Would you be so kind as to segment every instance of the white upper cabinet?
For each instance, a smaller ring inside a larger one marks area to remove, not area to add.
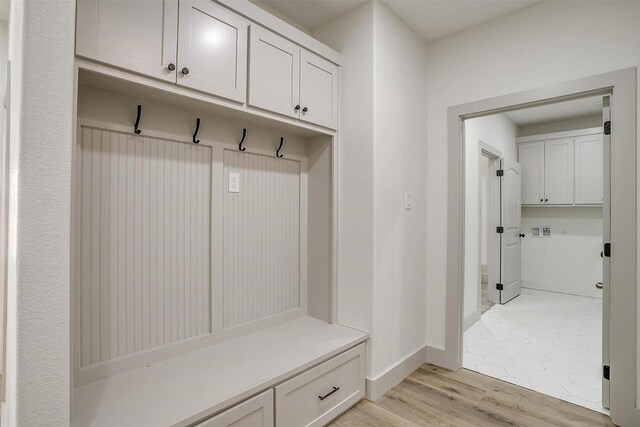
[[[142,1],[98,0],[78,0],[77,5],[76,51],[78,55],[87,57],[135,72],[144,74],[163,80],[175,82],[176,73],[168,68],[171,63],[175,66],[176,59],[178,12],[178,0]]]
[[[603,140],[602,135],[588,135],[575,138],[574,142],[575,146],[575,204],[601,204],[603,201]]]
[[[545,159],[544,152],[544,142],[536,142],[534,143],[522,144],[518,146],[519,161],[522,170],[521,175],[521,190],[522,204],[544,204],[544,163]]]
[[[246,101],[247,44],[248,23],[210,0],[180,0],[177,77],[177,84],[240,102]]]
[[[256,25],[252,25],[250,31],[249,93],[248,104],[252,106],[268,110],[291,117],[298,118],[300,113],[299,96],[300,74],[300,47],[275,34]]]
[[[545,204],[574,204],[574,175],[573,171],[574,161],[573,138],[564,138],[545,142]]]
[[[310,52],[303,50],[301,56],[300,87],[300,103],[301,107],[300,116],[302,120],[335,129],[337,128],[338,114],[338,67],[334,64]]]

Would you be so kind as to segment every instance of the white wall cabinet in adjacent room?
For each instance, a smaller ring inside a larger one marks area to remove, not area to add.
[[[246,101],[247,36],[248,30],[248,22],[209,0],[180,0],[177,84],[240,102]]]
[[[601,204],[603,201],[603,140],[602,135],[589,135],[575,138],[575,204]]]
[[[545,204],[560,204],[562,205],[573,204],[574,200],[573,190],[574,186],[573,165],[574,165],[573,138],[563,138],[545,142]]]
[[[280,36],[253,24],[250,31],[249,86],[248,105],[333,129],[337,129],[338,95],[338,66],[292,43]]]
[[[171,64],[176,64],[178,27],[178,0],[144,1],[82,0],[77,2],[76,54],[103,62],[138,73],[175,83],[175,73],[167,68]]]
[[[522,204],[529,205],[541,204],[544,203],[544,142],[532,142],[534,143],[523,144],[519,145],[518,150],[519,160],[522,170],[522,177],[521,190]]]
[[[522,167],[522,205],[531,206],[552,206],[595,205],[602,204],[603,196],[603,160],[602,129],[593,128],[554,134],[540,135],[517,138],[519,162]]]

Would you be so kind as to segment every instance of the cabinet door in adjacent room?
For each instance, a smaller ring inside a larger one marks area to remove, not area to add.
[[[522,204],[529,205],[539,205],[544,203],[544,142],[530,143],[520,144],[518,148],[519,158],[519,162],[521,166],[521,192]]]
[[[176,60],[178,13],[178,0],[138,1],[95,0],[79,0],[77,4],[76,51],[78,55],[113,65],[131,71],[175,83],[176,72],[168,69],[169,64],[175,64]]]
[[[300,47],[277,35],[256,25],[252,25],[250,29],[249,87],[248,104],[252,106],[295,118],[299,118],[300,70]]]
[[[303,50],[301,54],[300,89],[300,103],[301,107],[300,118],[305,121],[334,129],[337,129],[338,101],[338,67],[334,64],[310,52]]]
[[[603,152],[602,135],[589,135],[575,138],[575,204],[602,204],[603,198]]]
[[[246,101],[247,44],[248,23],[241,18],[229,12],[214,2],[207,0],[180,0],[180,9],[177,84],[243,103]]]
[[[574,204],[574,149],[573,138],[564,138],[545,142],[545,204]]]

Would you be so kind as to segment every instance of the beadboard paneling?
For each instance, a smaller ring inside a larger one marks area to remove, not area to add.
[[[211,176],[212,158],[211,147],[201,146],[83,126],[80,130],[80,139],[76,225],[76,289],[78,293],[79,351],[79,367],[86,367],[209,333],[211,329]]]
[[[300,208],[301,202],[300,161],[228,150],[224,150],[223,274],[223,328],[230,328],[286,312],[300,307],[300,252]],[[240,173],[240,193],[232,193],[227,190],[230,172]]]

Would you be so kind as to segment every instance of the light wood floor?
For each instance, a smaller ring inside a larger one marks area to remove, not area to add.
[[[425,364],[375,402],[363,401],[332,423],[331,427],[373,426],[377,427],[390,426],[394,427],[436,425],[465,426],[614,426],[607,416],[567,402],[521,387],[465,369],[453,372]]]

